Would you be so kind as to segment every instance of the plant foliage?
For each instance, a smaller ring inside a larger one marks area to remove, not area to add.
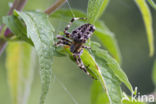
[[[13,30],[14,34],[17,34],[17,37],[21,37],[26,35],[27,36],[26,38],[31,40],[33,43],[37,53],[39,57],[40,69],[41,80],[42,88],[40,103],[40,104],[44,104],[45,103],[45,99],[48,92],[49,87],[51,79],[52,71],[51,73],[52,65],[52,60],[54,48],[53,45],[54,40],[53,39],[53,35],[54,29],[50,23],[48,19],[48,16],[42,13],[38,12],[18,12],[14,11],[14,15],[10,17],[5,17],[4,19],[4,23],[7,24],[8,28],[9,26],[12,32]],[[23,30],[27,30],[26,33],[20,32],[21,30],[18,28],[22,27],[23,29]],[[22,26],[23,20],[26,25],[26,28],[28,29],[24,29],[24,26],[23,24]],[[17,23],[13,25],[15,26],[13,27],[11,26],[13,26],[12,23]],[[24,34],[19,34],[22,33]]]
[[[65,27],[72,18],[74,13],[76,17],[86,17],[89,19],[86,21],[77,21],[74,23],[69,31],[70,32],[76,27],[89,22],[90,23],[96,26],[96,30],[92,37],[88,42],[87,45],[91,47],[91,50],[84,49],[81,58],[85,66],[87,66],[87,69],[93,77],[98,80],[93,82],[91,93],[91,103],[94,104],[133,104],[130,102],[122,102],[123,92],[121,88],[122,82],[129,89],[131,93],[134,93],[133,89],[126,75],[120,66],[121,59],[120,54],[119,48],[114,33],[110,31],[103,21],[99,20],[108,4],[110,0],[89,0],[88,3],[87,13],[78,10],[70,9],[63,10],[59,9],[49,16],[46,14],[41,12],[31,11],[22,12],[14,11],[13,15],[3,17],[3,22],[11,31],[14,35],[10,40],[20,41],[24,41],[24,43],[20,42],[10,42],[7,48],[7,55],[6,66],[8,70],[8,80],[12,97],[13,104],[26,104],[28,98],[25,94],[26,90],[31,87],[31,83],[33,74],[32,68],[34,68],[32,53],[32,45],[35,49],[39,59],[41,83],[42,87],[41,93],[40,104],[45,104],[46,97],[48,93],[50,85],[52,73],[52,61],[54,55],[59,56],[65,56],[67,55],[75,62],[68,46],[60,47],[55,49],[54,45],[55,39],[56,34],[62,34]],[[150,11],[145,1],[146,0],[135,0],[142,14],[144,21],[147,33],[150,51],[150,56],[154,55],[154,45],[152,23],[152,19]],[[21,79],[22,78],[28,81],[26,82],[22,82]],[[154,3],[149,0],[154,8]],[[20,100],[25,99],[24,103]],[[27,88],[23,87],[27,84]],[[10,60],[17,60],[13,62]],[[134,104],[139,104],[141,103],[132,103]],[[17,89],[22,89],[20,91]]]

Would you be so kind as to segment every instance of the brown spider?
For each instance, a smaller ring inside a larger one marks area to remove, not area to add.
[[[86,18],[72,18],[70,22],[65,28],[64,32],[65,36],[57,35],[57,39],[59,40],[56,44],[56,46],[62,46],[66,45],[70,46],[70,50],[73,54],[73,56],[76,61],[76,62],[80,68],[81,69],[88,75],[89,75],[89,73],[86,69],[86,68],[83,63],[80,57],[83,51],[83,48],[89,49],[91,48],[84,45],[86,42],[88,40],[95,30],[95,26],[94,26],[90,24],[85,24],[77,28],[73,31],[72,32],[72,33],[67,32],[67,31],[70,27],[72,23],[76,20],[81,20],[79,19],[86,20]]]

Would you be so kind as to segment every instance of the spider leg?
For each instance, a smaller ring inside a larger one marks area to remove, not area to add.
[[[79,68],[80,66],[80,70],[81,68],[87,75],[91,76],[90,75],[82,61],[80,57],[80,55],[78,55],[78,60],[80,64]]]
[[[81,70],[82,70],[89,76],[94,79],[96,79],[94,77],[90,75],[90,74],[87,70],[82,61],[80,57],[80,55],[76,55],[74,54],[73,56],[76,61],[76,62]],[[78,57],[77,58],[77,56],[78,56]]]
[[[68,25],[65,27],[64,34],[67,35],[65,36],[69,38],[70,37],[70,33],[67,31],[70,27],[73,22],[77,20],[81,20],[79,19],[84,20],[88,19],[86,18],[72,18]]]
[[[55,36],[58,37],[56,38],[60,40],[55,44],[56,47],[61,46],[67,45],[70,46],[72,42],[72,41],[60,35]]]
[[[70,43],[72,43],[72,41],[68,39],[63,36],[59,35],[57,35],[56,38],[61,40],[66,41]]]
[[[76,62],[79,67],[80,65],[80,63],[77,57],[77,55],[73,55],[73,57]]]
[[[87,70],[82,61],[80,57],[80,56],[79,54],[78,59],[81,64],[80,69],[82,69],[87,75],[96,80]],[[87,69],[89,66],[88,64]]]
[[[91,47],[85,46],[83,44],[82,48],[89,49],[91,49]]]
[[[61,46],[67,45],[70,46],[72,44],[70,43],[69,42],[60,40],[61,41],[58,41],[55,45],[56,47]]]

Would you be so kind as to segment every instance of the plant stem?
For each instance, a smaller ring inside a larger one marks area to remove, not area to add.
[[[56,2],[47,9],[46,8],[45,13],[50,15],[52,13],[58,8],[63,5],[66,1],[67,0],[57,0]]]
[[[14,0],[13,4],[8,13],[8,15],[12,15],[14,9],[19,10],[17,11],[21,11],[24,7],[27,1],[28,0]],[[49,8],[44,11],[45,13],[49,15],[54,12],[57,8],[61,7],[66,1],[67,0],[58,0],[53,4],[49,7]],[[6,41],[2,39],[0,39],[0,56],[1,54],[5,48],[6,46]],[[14,35],[10,34],[12,35],[6,35],[5,33],[5,37],[8,38],[9,38]],[[2,25],[0,30],[0,34],[2,29],[3,31],[3,28],[6,26]]]
[[[17,11],[21,11],[24,7],[27,1],[28,0],[14,0],[13,6],[11,7],[8,13],[8,15],[11,15],[12,14],[14,9],[19,10]]]
[[[28,0],[14,0],[13,4],[8,13],[8,15],[12,15],[14,9],[19,10],[17,11],[21,11],[24,7],[27,1]],[[0,40],[0,55],[1,55],[5,48],[7,44],[5,40],[1,39]],[[8,28],[8,32],[4,32],[5,37],[9,37],[8,38],[12,36],[13,35],[7,35],[12,31],[10,31]],[[3,29],[4,27],[5,29],[5,25],[3,23],[1,27],[0,26],[1,30],[0,28],[0,35]],[[6,30],[7,30],[7,29],[6,28]],[[6,33],[6,34],[5,35],[5,33]],[[7,33],[8,33],[8,34],[7,34]]]

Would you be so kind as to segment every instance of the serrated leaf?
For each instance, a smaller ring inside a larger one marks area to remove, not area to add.
[[[114,36],[114,33],[111,32],[102,21],[98,21],[97,23],[96,21],[95,27],[96,25],[96,29],[95,34],[97,38],[98,38],[104,47],[108,49],[108,50],[115,59],[120,63],[121,61],[121,57],[118,45],[116,40]]]
[[[156,5],[154,1],[152,0],[148,0],[149,4],[156,10]]]
[[[99,16],[100,17],[107,6],[110,0],[89,0],[88,3],[88,5],[87,16],[89,20],[88,21],[93,24],[94,24],[95,21],[98,20]]]
[[[28,100],[28,97],[30,93],[31,85],[33,77],[33,74],[35,66],[35,54],[30,45],[25,43],[14,42],[10,42],[8,45],[7,49],[7,53],[6,66],[8,74],[8,81],[10,89],[12,101],[12,104],[27,104]]]
[[[153,82],[156,88],[156,60],[155,60],[153,65],[153,69],[152,76]]]
[[[148,6],[149,5],[147,5],[145,0],[135,0],[135,1],[138,6],[140,10],[141,11],[145,26],[147,34],[148,41],[149,47],[149,52],[150,50],[149,55],[152,56],[153,56],[154,52],[154,38],[153,33],[152,22],[152,18],[150,10]]]
[[[48,19],[48,16],[46,14],[38,12],[16,12],[15,10],[14,15],[18,16],[23,19],[23,20],[26,25],[27,29],[27,37],[31,39],[33,43],[39,57],[40,69],[40,73],[42,88],[41,93],[40,104],[45,104],[45,100],[48,93],[49,88],[51,79],[52,70],[52,60],[54,48],[53,47],[53,41],[54,43],[53,36],[54,28],[53,28]]]

